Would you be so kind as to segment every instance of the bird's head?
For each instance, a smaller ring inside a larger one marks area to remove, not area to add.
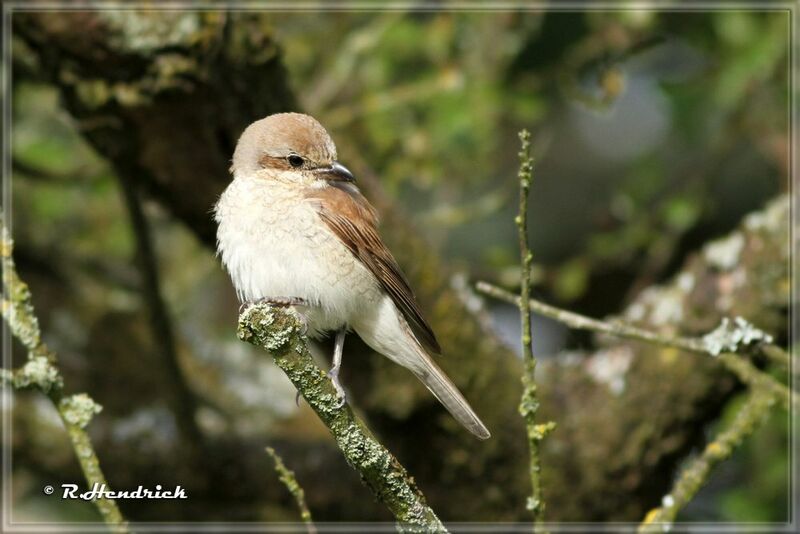
[[[325,128],[311,116],[297,113],[278,113],[254,122],[245,129],[238,142],[233,157],[231,171],[235,178],[241,176],[254,176],[314,187],[333,181],[346,182],[353,182],[354,178],[351,172],[337,161],[336,147]]]

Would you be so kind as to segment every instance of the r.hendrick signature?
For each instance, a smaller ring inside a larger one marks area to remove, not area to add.
[[[79,486],[76,484],[62,484],[62,499],[80,499],[89,501],[102,498],[111,499],[187,499],[186,490],[179,485],[173,490],[163,490],[161,485],[156,485],[154,489],[145,488],[141,485],[134,490],[121,490],[114,491],[107,489],[106,484],[95,483],[91,490],[80,493],[78,492]]]

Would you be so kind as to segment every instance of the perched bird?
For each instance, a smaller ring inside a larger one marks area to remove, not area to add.
[[[278,113],[257,121],[244,130],[235,148],[231,170],[234,178],[217,202],[214,213],[218,226],[218,252],[242,302],[266,301],[295,307],[305,320],[310,336],[317,338],[336,331],[333,365],[329,374],[344,403],[344,393],[338,379],[346,330],[354,330],[370,347],[413,372],[459,422],[478,438],[487,439],[490,433],[455,386],[431,358],[442,351],[433,332],[423,316],[407,280],[377,232],[377,213],[355,186],[353,174],[337,160],[336,147],[324,127],[311,116],[295,113]]]

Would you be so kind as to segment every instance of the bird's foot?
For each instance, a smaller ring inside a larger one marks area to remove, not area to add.
[[[300,297],[265,297],[251,301],[248,300],[241,303],[239,309],[240,316],[244,310],[253,305],[264,303],[279,307],[286,307],[298,305],[307,306],[309,305],[308,300]],[[302,328],[301,335],[306,335],[308,328],[307,320],[304,315],[298,314],[300,320],[302,324]]]
[[[340,409],[346,402],[346,394],[338,378],[338,369],[332,368],[327,374],[328,378],[331,380],[339,398],[339,401],[335,407]],[[296,390],[295,403],[299,408],[299,405],[301,394],[300,390]]]
[[[340,382],[338,377],[339,369],[338,367],[334,367],[326,374],[331,381],[339,397],[339,401],[335,408],[341,408],[346,402],[346,394]]]

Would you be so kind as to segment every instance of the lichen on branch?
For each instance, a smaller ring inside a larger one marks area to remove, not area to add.
[[[349,465],[358,472],[362,480],[378,499],[388,508],[398,521],[398,528],[405,532],[446,532],[445,528],[428,504],[413,479],[395,457],[380,443],[346,403],[342,404],[330,379],[315,363],[308,349],[302,320],[293,308],[273,306],[267,303],[249,305],[238,318],[238,337],[267,351],[330,431]]]
[[[678,478],[669,494],[665,495],[660,506],[650,511],[640,525],[638,531],[644,533],[668,531],[682,508],[688,504],[706,482],[714,467],[731,456],[733,452],[747,437],[755,432],[776,403],[776,397],[771,391],[755,391],[748,392],[748,398],[730,425],[709,443],[699,455],[689,463]]]
[[[69,436],[73,448],[89,487],[96,485],[108,487],[105,477],[100,467],[98,458],[85,427],[89,424],[93,416],[101,410],[101,406],[85,393],[65,396],[63,390],[63,378],[57,366],[56,357],[42,341],[38,320],[34,312],[30,290],[18,276],[12,254],[14,246],[3,221],[0,225],[3,280],[3,290],[2,313],[11,333],[28,351],[28,360],[24,366],[13,371],[4,369],[2,374],[3,386],[10,383],[15,389],[37,388],[48,397],[56,409]],[[92,500],[111,532],[128,532],[128,525],[113,499],[102,497]]]
[[[296,479],[294,472],[286,467],[280,455],[271,447],[266,447],[266,451],[271,457],[275,463],[275,469],[279,476],[280,481],[283,483],[294,498],[300,511],[301,517],[306,525],[309,534],[316,534],[317,530],[315,526],[305,498],[305,492]]]
[[[542,495],[540,453],[540,443],[548,433],[555,429],[555,422],[537,423],[536,415],[539,405],[535,380],[535,371],[537,362],[532,350],[532,339],[530,309],[526,304],[530,297],[530,274],[533,256],[528,246],[527,220],[528,200],[533,168],[533,161],[530,151],[530,133],[523,129],[519,134],[521,143],[520,158],[520,166],[518,174],[520,185],[519,210],[515,220],[517,226],[520,252],[521,280],[519,305],[521,324],[521,338],[523,357],[525,367],[522,381],[524,390],[518,410],[526,422],[529,451],[529,468],[532,490],[526,506],[533,513],[535,524],[541,524],[544,519],[545,503]]]
[[[620,320],[602,321],[559,308],[528,297],[528,308],[533,311],[562,323],[571,328],[591,331],[678,349],[691,353],[707,355],[715,358],[744,383],[751,386],[770,390],[788,407],[790,403],[798,403],[798,396],[786,386],[767,373],[760,370],[746,358],[745,354],[749,351],[751,344],[757,344],[760,350],[771,350],[777,352],[771,359],[782,361],[788,366],[788,359],[780,348],[771,344],[771,336],[757,329],[739,317],[735,322],[736,326],[732,331],[727,321],[723,321],[720,327],[701,338],[695,338],[667,335],[635,326]],[[489,283],[479,281],[475,288],[480,292],[503,301],[519,306],[521,301],[520,297]],[[708,342],[721,337],[720,328],[726,332],[727,345],[723,346],[720,341]],[[744,354],[724,351],[727,347],[742,351]]]

